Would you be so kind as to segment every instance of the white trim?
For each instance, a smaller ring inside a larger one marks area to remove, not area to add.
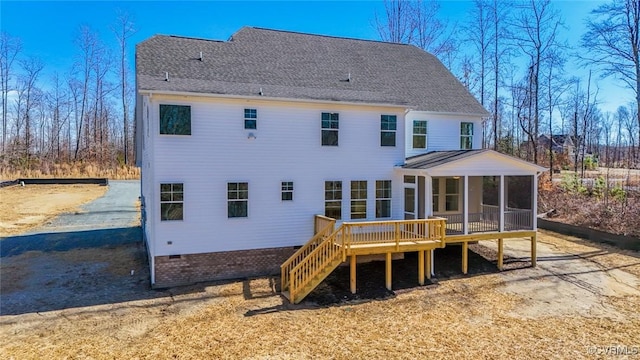
[[[500,216],[499,225],[499,232],[503,232],[504,230],[504,210],[505,196],[504,189],[505,191],[504,183],[505,177],[504,175],[500,175],[499,197],[499,212]]]
[[[149,95],[150,97],[154,95],[184,96],[193,97],[217,98],[243,100],[257,100],[278,101],[307,103],[330,104],[338,104],[362,106],[385,107],[398,108],[407,109],[406,106],[388,103],[373,103],[359,102],[337,101],[325,100],[307,99],[285,98],[261,96],[239,95],[216,94],[210,93],[201,93],[178,91],[162,91],[141,89],[137,92],[141,95]],[[438,114],[447,114],[445,113],[435,113]]]
[[[532,198],[533,196],[532,205],[532,230],[537,231],[537,209],[538,179],[538,175],[533,175],[535,176],[532,176],[533,187]]]
[[[469,176],[464,176],[463,185],[463,234],[468,234],[468,180]]]

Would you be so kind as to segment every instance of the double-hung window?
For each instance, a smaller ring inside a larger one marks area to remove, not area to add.
[[[461,122],[460,141],[460,149],[465,150],[469,150],[473,148],[473,123],[469,122]]]
[[[160,104],[160,134],[167,135],[191,135],[191,107],[184,105],[176,105]]]
[[[341,219],[342,195],[342,181],[325,181],[325,216],[338,220]]]
[[[459,183],[460,183],[459,179],[453,178],[447,178],[445,181],[445,211],[459,211],[459,199],[460,195],[459,190]]]
[[[392,193],[391,184],[391,180],[376,180],[376,218],[391,218],[391,201]]]
[[[164,183],[160,185],[160,199],[161,221],[183,220],[184,194],[184,187],[182,183]]]
[[[248,215],[248,182],[229,182],[228,185],[228,218],[247,217]]]
[[[247,129],[257,129],[257,110],[255,109],[244,109],[244,128]]]
[[[351,181],[351,219],[366,219],[367,215],[367,181]]]
[[[413,149],[425,149],[427,146],[427,121],[423,120],[413,120]]]
[[[381,115],[381,146],[396,146],[396,139],[397,119],[396,115]]]
[[[293,182],[282,182],[281,185],[281,197],[282,201],[292,201],[293,199]]]
[[[339,113],[322,113],[321,118],[321,126],[322,130],[321,139],[321,144],[324,146],[338,146],[339,119]]]

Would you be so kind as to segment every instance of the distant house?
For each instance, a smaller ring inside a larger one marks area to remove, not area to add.
[[[329,237],[334,226],[351,226],[352,232],[343,232],[341,241],[368,226],[390,226],[379,234],[395,236],[396,244],[389,252],[433,250],[419,241],[416,246],[404,248],[397,236],[433,236],[432,245],[444,240],[433,223],[446,224],[447,236],[536,229],[537,177],[544,168],[481,147],[482,121],[489,114],[436,57],[413,46],[407,45],[244,27],[225,42],[174,36],[154,36],[136,46],[137,105],[136,116],[138,161],[142,171],[143,226],[149,253],[152,283],[157,287],[275,273],[294,252],[298,258],[283,274],[289,275]],[[337,244],[322,254],[333,254]],[[312,236],[317,243],[305,245]]]

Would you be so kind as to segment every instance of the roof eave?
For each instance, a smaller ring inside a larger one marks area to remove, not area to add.
[[[407,105],[402,105],[390,103],[378,103],[360,102],[340,101],[332,100],[310,99],[279,97],[242,95],[230,94],[220,94],[180,91],[157,90],[145,89],[139,89],[138,92],[141,95],[152,95],[156,94],[174,96],[184,96],[201,97],[214,98],[237,99],[265,100],[270,101],[282,101],[306,103],[340,104],[347,105],[367,106],[384,107],[390,107],[403,109],[407,109]]]

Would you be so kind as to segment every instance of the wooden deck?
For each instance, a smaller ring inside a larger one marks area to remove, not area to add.
[[[536,231],[520,231],[492,232],[457,235],[446,235],[447,227],[445,219],[434,217],[427,219],[356,222],[345,222],[335,230],[336,220],[317,215],[315,219],[315,235],[287,261],[281,266],[282,284],[282,293],[292,302],[296,303],[300,301],[331,273],[334,269],[349,258],[350,272],[350,288],[352,293],[356,293],[356,270],[357,256],[383,254],[386,261],[386,287],[391,291],[392,253],[418,252],[418,280],[421,285],[431,276],[433,250],[444,247],[448,244],[462,244],[462,272],[466,275],[468,268],[468,242],[494,239],[498,241],[498,268],[503,269],[503,245],[505,239],[520,238],[531,238],[532,266],[536,266]]]

